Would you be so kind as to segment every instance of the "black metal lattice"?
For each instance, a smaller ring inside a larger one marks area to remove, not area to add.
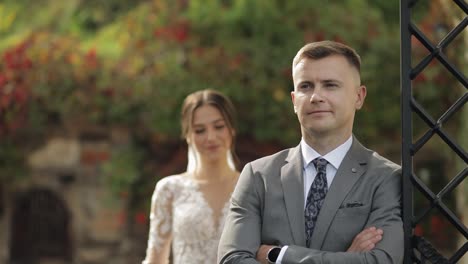
[[[468,25],[468,3],[463,0],[451,0],[454,4],[464,12],[465,16],[441,41],[434,45],[412,21],[412,10],[418,0],[400,0],[401,53],[401,103],[402,133],[403,217],[405,236],[405,255],[404,264],[417,263],[456,263],[464,256],[468,249],[468,241],[463,245],[449,258],[443,256],[423,237],[414,234],[414,228],[432,210],[436,208],[462,236],[468,239],[468,230],[459,217],[441,200],[448,195],[465,180],[468,174],[468,167],[466,167],[468,160],[467,152],[444,130],[443,125],[465,106],[468,100],[468,82],[466,76],[453,64],[449,60],[443,50],[450,49],[450,45],[457,36],[461,35]],[[435,59],[448,70],[465,89],[463,94],[435,121],[426,110],[413,96],[412,81]],[[450,149],[465,162],[465,168],[460,172],[446,185],[438,193],[434,193],[426,184],[413,173],[413,156],[435,135],[439,136]],[[430,54],[412,67],[412,37],[423,45]],[[429,203],[429,207],[424,209],[421,215],[415,216],[413,208],[415,189],[420,192]],[[413,114],[420,118],[429,128],[422,136],[413,142]]]

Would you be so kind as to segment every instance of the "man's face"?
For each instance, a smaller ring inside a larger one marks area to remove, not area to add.
[[[304,137],[311,136],[337,136],[344,139],[351,136],[355,112],[362,107],[366,93],[366,87],[360,85],[360,77],[358,72],[343,56],[333,55],[318,60],[302,59],[294,68],[293,72],[294,90],[291,94],[294,107],[301,125],[301,130]]]

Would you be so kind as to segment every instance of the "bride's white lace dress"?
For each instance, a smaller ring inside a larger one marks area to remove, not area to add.
[[[217,249],[229,205],[229,200],[225,203],[220,215],[216,216],[209,204],[200,188],[199,184],[191,178],[179,175],[162,178],[157,184],[152,197],[152,204],[150,218],[150,227],[147,254],[147,258],[142,264],[147,264],[151,263],[151,255],[161,253],[163,245],[163,239],[172,236],[172,244],[173,264],[215,264],[217,260]]]

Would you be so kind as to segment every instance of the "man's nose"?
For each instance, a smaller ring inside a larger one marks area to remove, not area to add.
[[[323,101],[322,92],[320,88],[318,87],[316,87],[313,91],[310,98],[310,102],[313,103],[315,102],[319,102]]]

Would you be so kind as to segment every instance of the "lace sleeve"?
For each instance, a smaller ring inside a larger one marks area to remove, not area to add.
[[[172,234],[172,199],[173,191],[170,185],[170,182],[168,178],[164,178],[157,183],[152,196],[150,216],[150,224],[148,242],[146,257],[142,264],[163,263],[168,263]]]

